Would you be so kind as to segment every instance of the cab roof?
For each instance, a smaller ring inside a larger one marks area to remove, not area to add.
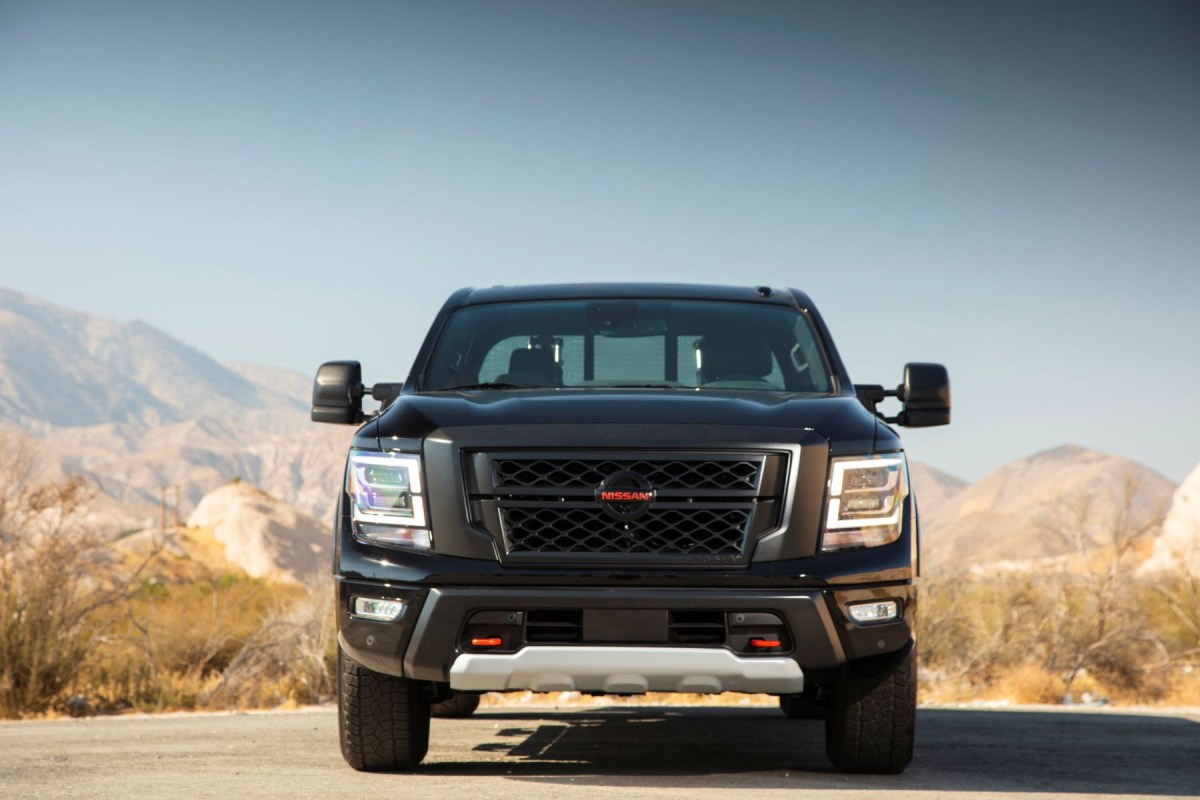
[[[485,288],[466,288],[455,293],[446,304],[449,308],[489,303],[563,299],[596,299],[601,298],[634,299],[675,299],[740,301],[792,306],[807,309],[812,307],[811,301],[804,293],[791,289],[750,286],[728,286],[696,284],[632,283],[588,283],[515,286],[496,286]]]

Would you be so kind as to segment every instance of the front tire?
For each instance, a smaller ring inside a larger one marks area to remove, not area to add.
[[[343,757],[350,766],[359,771],[412,771],[427,753],[430,722],[430,706],[424,685],[419,682],[375,672],[359,664],[339,648],[338,661],[339,733]]]
[[[896,667],[884,673],[867,677],[847,677],[840,680],[834,690],[833,704],[826,719],[826,749],[828,757],[838,771],[851,773],[896,774],[903,772],[912,759],[915,734],[916,696],[916,656],[914,648]]]

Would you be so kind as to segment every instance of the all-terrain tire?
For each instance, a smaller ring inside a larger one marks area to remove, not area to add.
[[[480,701],[479,695],[454,692],[450,698],[432,705],[431,712],[433,717],[444,718],[463,718],[468,717],[478,708]]]
[[[419,682],[370,671],[339,649],[338,658],[339,735],[343,757],[350,766],[359,771],[409,771],[415,769],[427,753],[430,721],[430,706],[424,686]]]
[[[867,677],[846,677],[839,681],[834,691],[833,704],[826,719],[826,752],[837,771],[854,773],[897,774],[903,771],[912,760],[915,731],[916,701],[916,654],[914,649],[891,671]]]

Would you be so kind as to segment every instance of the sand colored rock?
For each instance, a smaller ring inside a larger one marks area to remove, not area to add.
[[[299,582],[311,581],[329,570],[331,535],[324,525],[254,486],[240,481],[222,486],[203,497],[187,521],[189,527],[210,527],[215,538],[224,546],[226,559],[252,576]]]
[[[1200,465],[1198,465],[1175,491],[1170,508],[1163,523],[1161,536],[1156,540],[1153,555],[1146,565],[1146,569],[1153,570],[1185,568],[1194,574],[1200,575]]]

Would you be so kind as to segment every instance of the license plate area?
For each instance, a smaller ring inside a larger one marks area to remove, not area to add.
[[[585,609],[583,613],[583,637],[586,642],[599,644],[642,643],[666,643],[668,639],[668,614],[667,610],[615,609]]]

